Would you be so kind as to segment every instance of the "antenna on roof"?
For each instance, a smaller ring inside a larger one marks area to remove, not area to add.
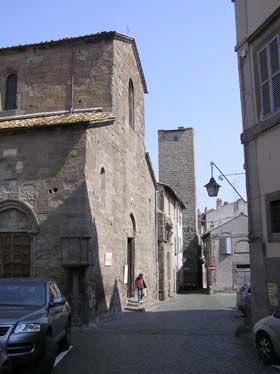
[[[129,26],[127,24],[127,35],[129,35],[129,33],[130,29],[129,31]]]

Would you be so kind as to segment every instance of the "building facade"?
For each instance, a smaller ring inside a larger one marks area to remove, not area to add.
[[[188,128],[180,127],[175,130],[159,130],[158,134],[159,154],[159,181],[168,185],[177,192],[182,200],[185,207],[182,212],[183,228],[183,258],[184,288],[190,288],[202,287],[200,248],[198,244],[197,229],[196,199],[195,176],[194,145],[194,128]]]
[[[235,0],[235,5],[237,44],[236,49],[238,58],[243,124],[243,131],[241,137],[244,148],[248,201],[250,253],[251,257],[252,296],[252,316],[255,321],[271,313],[275,308],[279,308],[280,277],[279,273],[280,261],[280,206],[279,144],[280,138],[280,57],[279,41],[280,25],[280,4],[278,0]]]
[[[183,288],[184,284],[183,279],[183,246],[182,211],[184,205],[181,199],[171,187],[162,183],[158,183],[157,200],[158,244],[159,268],[159,300],[164,300],[168,297],[172,297]]]
[[[88,36],[0,49],[0,227],[0,266],[1,276],[31,276],[55,279],[70,300],[76,322],[88,322],[120,310],[134,291],[134,280],[137,273],[143,272],[148,286],[148,299],[154,299],[157,294],[157,255],[155,222],[156,184],[144,145],[144,95],[147,91],[135,40],[115,32],[105,32]]]
[[[244,284],[250,282],[250,265],[248,235],[248,226],[247,205],[242,199],[232,203],[225,202],[222,204],[222,199],[217,199],[217,204],[216,209],[206,210],[203,217],[204,226],[203,243],[204,263],[208,289],[214,292],[227,292],[240,289]]]

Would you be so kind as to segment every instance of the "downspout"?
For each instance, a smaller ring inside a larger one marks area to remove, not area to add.
[[[74,112],[73,111],[74,103],[74,82],[75,64],[75,49],[72,41],[72,46],[71,63],[71,102],[70,113]]]
[[[158,239],[158,200],[157,202],[158,196],[158,192],[156,188],[155,191],[155,246],[156,264],[156,298],[158,301],[159,297],[159,255],[158,244],[159,246]]]

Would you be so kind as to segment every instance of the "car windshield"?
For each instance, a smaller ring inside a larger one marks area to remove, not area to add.
[[[43,306],[45,303],[46,293],[44,284],[34,284],[21,282],[15,283],[2,282],[4,283],[0,283],[0,305],[25,306]]]

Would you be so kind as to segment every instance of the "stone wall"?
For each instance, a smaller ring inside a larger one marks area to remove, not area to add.
[[[200,256],[197,237],[196,199],[195,182],[194,149],[194,130],[191,128],[179,128],[176,130],[160,130],[158,134],[159,150],[159,178],[160,182],[168,184],[178,193],[186,207],[182,212],[183,216],[183,240],[184,246],[183,250],[184,262],[184,287],[192,286],[197,287],[201,287],[201,265],[199,261]]]
[[[222,292],[233,291],[237,289],[237,284],[236,273],[240,265],[247,266],[246,269],[249,270],[250,266],[248,235],[248,216],[242,214],[213,230],[210,235],[211,239],[211,245],[210,264],[214,266],[216,270],[210,272],[212,289],[215,292]],[[223,254],[221,247],[221,238],[226,237],[231,238],[232,254]]]
[[[30,46],[24,49],[8,50],[0,50],[1,65],[0,70],[0,92],[2,107],[5,99],[5,83],[7,75],[11,72],[15,72],[18,78],[17,101],[17,111],[2,111],[1,115],[54,111],[84,108],[100,107],[109,112],[112,107],[111,85],[112,81],[113,41],[104,39],[92,42],[81,40],[72,43],[66,42],[61,45],[54,45],[48,48]]]
[[[22,201],[30,205],[38,219],[40,232],[32,248],[32,275],[56,279],[68,296],[72,299],[71,257],[68,252],[78,252],[81,258],[88,250],[89,256],[87,265],[82,263],[79,278],[80,298],[79,303],[80,317],[84,322],[121,310],[127,299],[127,286],[124,275],[127,258],[128,237],[133,237],[135,245],[135,275],[143,272],[148,287],[147,292],[149,300],[157,297],[158,258],[156,245],[155,190],[154,180],[147,162],[144,144],[144,97],[145,87],[133,40],[128,38],[115,38],[111,36],[91,41],[87,38],[38,46],[0,50],[0,89],[3,103],[6,75],[14,70],[18,77],[18,108],[13,111],[0,111],[0,116],[62,110],[77,109],[100,107],[107,111],[112,111],[116,118],[113,126],[85,129],[78,126],[66,129],[38,130],[11,133],[1,137],[2,161],[0,167],[1,198]],[[133,130],[128,124],[128,87],[130,78],[133,82],[135,123]],[[62,267],[64,261],[67,266]]]
[[[182,226],[182,212],[180,202],[175,198],[173,193],[170,192],[170,188],[159,183],[158,186],[157,202],[158,221],[157,225],[158,231],[158,244],[159,266],[159,299],[164,300],[168,297],[174,296],[178,291],[182,289],[184,284],[183,279],[183,261],[182,257],[183,253]]]

